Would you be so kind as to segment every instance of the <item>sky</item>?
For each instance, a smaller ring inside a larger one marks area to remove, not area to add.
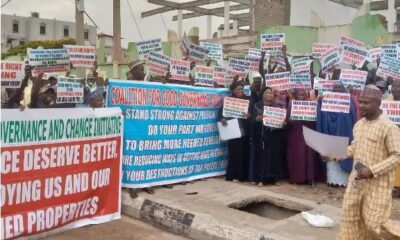
[[[158,38],[167,39],[167,32],[166,28],[177,31],[177,22],[172,22],[172,17],[178,13],[174,11],[143,18],[141,16],[141,12],[151,10],[159,6],[147,2],[147,0],[121,0],[121,15],[123,46],[126,47],[128,42],[153,39]],[[323,19],[326,25],[333,25],[350,23],[357,10],[348,8],[326,0],[292,0],[291,15],[291,25],[300,26],[305,26],[309,25],[310,21],[311,10],[318,12]],[[56,19],[68,21],[75,21],[74,0],[13,0],[1,9],[4,14],[15,14],[21,16],[30,16],[30,13],[34,11],[39,12],[41,18]],[[98,32],[100,32],[112,35],[112,0],[85,0],[85,10],[89,14],[99,27]],[[206,17],[198,17],[200,18],[186,19],[183,22],[184,31],[188,32],[191,27],[199,27],[200,31],[200,38],[206,38]],[[219,17],[212,17],[213,34],[221,23],[223,25],[223,18]],[[140,33],[134,22],[133,18],[128,6],[127,1],[129,1],[141,32]],[[224,3],[220,3],[207,6],[205,8],[216,7],[222,7]],[[93,23],[85,16],[85,22],[89,24]],[[173,0],[177,2],[185,2],[190,0]],[[1,0],[2,5],[7,0]],[[163,18],[165,22],[164,27]]]

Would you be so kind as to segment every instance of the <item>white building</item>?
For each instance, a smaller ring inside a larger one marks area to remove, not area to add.
[[[39,13],[33,12],[30,17],[26,17],[11,15],[1,14],[1,53],[7,52],[9,48],[21,45],[28,41],[43,40],[54,40],[66,38],[71,38],[75,39],[76,35],[76,27],[74,22],[61,21],[56,19],[45,19],[39,18]],[[97,37],[96,38],[97,31],[96,27],[91,25],[85,25],[84,40],[85,38],[85,45],[90,45],[95,46]]]

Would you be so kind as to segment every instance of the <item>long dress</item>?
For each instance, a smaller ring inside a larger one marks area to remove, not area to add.
[[[258,114],[263,111],[264,104],[260,101],[254,105],[252,112],[252,137],[254,145],[254,182],[270,183],[274,183],[283,178],[283,163],[285,159],[286,145],[285,129],[274,129],[264,126],[262,122],[255,121]],[[278,105],[273,105],[273,107],[278,107]]]
[[[318,103],[317,118],[316,127],[316,131],[326,134],[336,136],[349,137],[349,144],[351,143],[353,136],[352,130],[354,125],[356,121],[356,110],[353,101],[350,102],[350,113],[341,113],[321,111],[321,99]],[[326,165],[327,173],[326,171],[327,179],[327,183],[330,184],[342,186],[347,186],[349,175],[352,169],[353,164],[352,157],[347,159],[339,162],[328,161]]]
[[[225,178],[228,181],[236,180],[243,181],[248,181],[248,173],[249,165],[248,161],[250,153],[250,143],[249,145],[250,133],[249,129],[250,127],[250,120],[244,119],[238,119],[239,125],[245,135],[240,138],[228,140],[228,161]],[[220,114],[220,118],[222,118],[222,108]],[[229,120],[233,118],[225,118]],[[250,99],[245,97],[244,99]],[[234,97],[233,95],[229,97]]]
[[[305,183],[319,180],[322,181],[324,177],[323,169],[317,158],[316,152],[307,146],[304,139],[303,134],[303,126],[315,130],[315,122],[308,121],[304,121],[290,120],[287,126],[288,141],[287,148],[288,176],[288,181],[291,183]]]

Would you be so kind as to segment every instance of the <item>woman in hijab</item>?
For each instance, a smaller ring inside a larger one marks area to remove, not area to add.
[[[315,129],[315,121],[290,120],[290,115],[292,104],[290,104],[289,111],[289,118],[287,126],[288,140],[287,163],[288,161],[288,179],[290,183],[306,183],[314,185],[316,180],[322,180],[324,175],[320,165],[317,160],[315,151],[314,151],[306,145],[303,135],[303,126],[304,126],[313,130]],[[307,90],[298,88],[299,89],[294,89],[293,100],[298,100],[303,101],[308,100]]]
[[[357,118],[356,115],[356,111],[352,98],[350,104],[350,113],[321,111],[321,107],[322,99],[320,99],[318,105],[317,115],[316,130],[322,133],[335,136],[349,137],[349,145],[351,142],[353,137],[352,130]],[[326,166],[327,170],[327,185],[336,187],[338,186],[343,187],[347,186],[348,178],[353,166],[353,160],[350,158],[339,162],[331,161],[327,162]],[[346,89],[342,83],[338,81],[333,88],[333,92],[347,93]]]
[[[250,115],[248,112],[247,119],[238,119],[239,125],[244,135],[240,138],[228,140],[228,162],[225,179],[228,181],[236,180],[243,181],[248,181],[248,160],[250,151],[249,136],[249,129],[250,125],[249,121]],[[231,83],[230,89],[232,94],[228,97],[244,99],[250,100],[246,95],[245,97],[243,90],[244,86],[242,82],[236,80]],[[223,126],[228,125],[227,120],[230,120],[232,118],[226,118],[222,116],[222,109],[219,115]],[[251,106],[251,104],[248,105]]]
[[[260,187],[266,184],[278,184],[278,181],[283,177],[283,164],[285,157],[285,130],[282,128],[276,128],[268,127],[263,125],[263,118],[264,106],[275,107],[280,107],[282,106],[275,103],[275,95],[274,90],[268,87],[264,87],[261,91],[261,100],[255,104],[252,110],[253,121],[252,122],[252,137],[254,145],[254,179]]]

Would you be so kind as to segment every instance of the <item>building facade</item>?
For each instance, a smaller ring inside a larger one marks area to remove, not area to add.
[[[76,26],[74,22],[61,21],[56,19],[47,19],[39,18],[39,13],[33,12],[30,17],[26,17],[11,15],[1,14],[1,49],[2,53],[7,52],[12,47],[24,44],[26,42],[40,40],[56,40],[66,38],[71,38],[75,39],[76,35]],[[85,25],[85,34],[84,32],[85,45],[95,46],[97,37],[96,38],[97,31],[96,27],[91,25]]]

